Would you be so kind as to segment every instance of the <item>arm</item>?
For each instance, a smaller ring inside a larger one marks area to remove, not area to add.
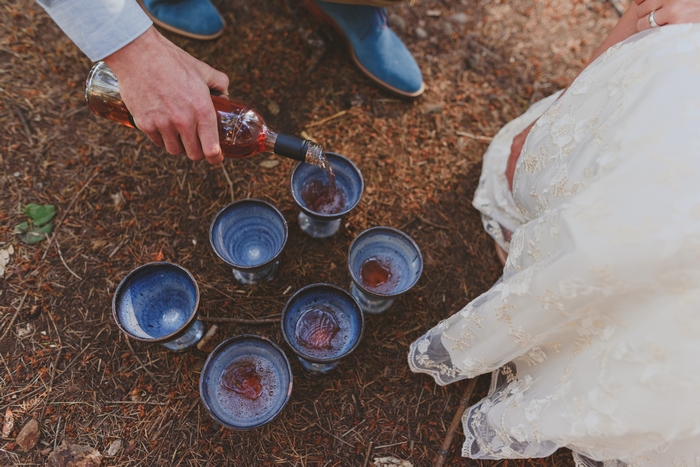
[[[227,95],[228,77],[191,56],[167,40],[152,27],[152,22],[134,0],[37,0],[72,41],[93,61],[104,59],[118,78],[123,99],[138,125],[157,146],[165,146],[170,155],[185,153],[193,160],[207,159],[211,164],[220,163],[223,159],[219,143],[216,115],[209,93],[210,87]]]

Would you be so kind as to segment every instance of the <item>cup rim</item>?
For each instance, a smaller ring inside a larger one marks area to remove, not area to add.
[[[222,425],[234,430],[246,431],[258,428],[265,425],[275,419],[284,409],[291,397],[293,386],[293,375],[290,361],[280,346],[267,337],[253,334],[241,334],[229,338],[220,343],[209,355],[205,361],[200,374],[199,387],[200,399],[205,408],[212,418]],[[289,379],[289,383],[284,400],[278,411],[274,412],[271,416],[261,423],[257,425],[243,428],[229,425],[226,421],[222,420],[211,408],[204,396],[204,378],[206,371],[212,360],[226,348],[237,341],[244,341],[246,340],[256,340],[270,346],[281,355]]]
[[[193,275],[185,268],[177,264],[169,262],[151,262],[142,265],[132,270],[121,280],[114,293],[112,299],[112,312],[113,318],[119,329],[129,337],[139,341],[153,343],[164,343],[170,341],[175,340],[185,334],[198,318],[198,311],[200,299],[200,294],[199,287]],[[117,311],[117,299],[128,282],[131,279],[139,273],[146,269],[154,268],[156,267],[166,267],[178,269],[186,274],[194,286],[195,290],[195,299],[194,310],[192,314],[182,326],[172,333],[165,336],[150,338],[146,338],[134,335],[125,328],[119,318]]]
[[[325,155],[344,160],[355,170],[359,177],[360,183],[359,195],[355,203],[348,206],[342,211],[337,213],[331,214],[318,213],[307,208],[302,201],[299,193],[295,190],[294,181],[295,175],[305,162],[298,162],[292,171],[290,178],[290,186],[293,199],[296,204],[307,216],[321,220],[330,221],[338,219],[352,211],[361,201],[364,191],[365,186],[364,179],[361,172],[355,163],[347,157],[341,154],[333,152],[324,152]]]
[[[296,355],[310,362],[322,364],[327,363],[332,363],[338,361],[352,353],[359,345],[365,332],[365,320],[364,311],[355,297],[347,291],[333,284],[327,283],[313,283],[305,286],[295,292],[288,300],[281,313],[280,324],[281,329],[284,339],[287,344]],[[300,295],[310,289],[321,288],[330,288],[346,296],[351,300],[359,314],[360,318],[360,329],[357,338],[351,347],[342,354],[330,357],[316,357],[300,353],[297,348],[290,343],[290,339],[287,333],[284,325],[284,321],[289,309],[290,304]]]
[[[347,263],[352,281],[361,291],[369,295],[389,299],[405,293],[415,286],[422,274],[424,263],[423,257],[420,249],[412,237],[400,230],[389,226],[374,226],[363,231],[355,237],[351,243],[348,250],[348,259]],[[360,279],[356,275],[354,270],[350,265],[350,254],[358,241],[363,237],[375,231],[386,231],[400,236],[410,243],[415,250],[420,260],[420,267],[412,283],[403,291],[395,293],[383,293],[374,291],[367,288],[363,285]]]
[[[284,216],[278,208],[269,202],[261,199],[253,198],[246,198],[231,202],[218,211],[211,223],[209,229],[209,237],[210,245],[215,255],[225,263],[237,270],[245,272],[253,272],[258,269],[263,268],[277,260],[282,253],[288,240],[289,231],[287,222]],[[221,254],[217,249],[214,243],[214,227],[222,214],[226,211],[241,204],[261,204],[265,205],[274,211],[282,221],[284,229],[284,237],[278,252],[272,257],[263,263],[252,266],[242,266],[230,261]]]

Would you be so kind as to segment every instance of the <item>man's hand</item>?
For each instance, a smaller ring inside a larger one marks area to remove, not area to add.
[[[669,24],[696,23],[700,22],[700,0],[634,0],[637,6],[637,30],[641,31],[652,28],[649,19],[650,13],[654,12],[654,21],[660,26]]]
[[[166,39],[152,27],[145,33],[123,48],[103,60],[113,70],[119,82],[120,93],[136,124],[159,147],[165,147],[169,154],[176,155],[186,153],[189,158],[196,161],[205,157],[210,164],[222,163],[223,156],[219,142],[217,117],[210,95],[210,88],[228,95],[229,80],[227,76],[193,57]]]

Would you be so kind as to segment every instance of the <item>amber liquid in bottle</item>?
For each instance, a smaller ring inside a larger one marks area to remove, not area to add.
[[[261,152],[273,152],[268,146],[269,132],[259,115],[245,103],[220,96],[211,96],[218,116],[218,128],[221,148],[225,157],[240,159],[250,157]]]
[[[261,115],[245,103],[223,96],[212,95],[212,100],[217,113],[220,144],[225,157],[238,159],[250,157],[261,152],[273,153],[318,166],[334,181],[332,170],[323,152],[322,147],[309,141],[293,136],[276,133],[267,127]],[[136,125],[121,97],[116,76],[104,62],[99,62],[91,69],[86,82],[85,98],[91,110],[97,115],[129,127],[136,128]]]

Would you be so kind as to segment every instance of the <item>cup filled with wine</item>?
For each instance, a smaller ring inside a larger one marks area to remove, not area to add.
[[[288,229],[286,220],[278,209],[266,201],[254,199],[244,199],[229,204],[218,212],[211,224],[209,236],[211,245],[216,255],[232,268],[234,276],[241,284],[255,284],[273,279],[279,264],[279,258],[287,241]]]
[[[378,226],[365,230],[357,236],[350,246],[348,258],[348,265],[352,280],[350,292],[357,300],[365,313],[372,314],[378,314],[387,310],[399,296],[405,293],[415,285],[421,275],[423,267],[423,260],[419,247],[408,235],[396,229],[390,227]]]
[[[285,340],[292,350],[298,357],[303,369],[311,373],[327,373],[336,367],[341,359],[350,354],[358,345],[364,333],[364,315],[357,301],[347,292],[334,285],[321,283],[309,285],[297,291],[289,300],[282,311],[281,322],[282,332]]]
[[[164,262],[155,262],[143,265],[133,270],[121,281],[114,294],[112,302],[112,313],[118,327],[131,338],[141,341],[161,344],[172,351],[184,350],[196,344],[203,337],[205,325],[197,319],[197,312],[200,296],[198,286],[194,278],[187,270],[176,264]]]
[[[299,224],[302,230],[312,237],[317,238],[324,238],[334,235],[339,229],[341,222],[341,218],[357,206],[362,196],[364,188],[364,181],[360,171],[354,163],[344,156],[331,152],[326,152],[325,157],[329,167],[323,168],[315,165],[300,163],[294,168],[291,177],[291,190],[294,201],[300,207]]]
[[[201,372],[199,386],[201,400],[212,418],[222,425],[235,430],[248,430],[260,427],[274,419],[284,408],[291,396],[293,381],[291,366],[285,354],[275,343],[264,337],[253,335],[240,335],[226,340],[216,347],[207,359]]]

